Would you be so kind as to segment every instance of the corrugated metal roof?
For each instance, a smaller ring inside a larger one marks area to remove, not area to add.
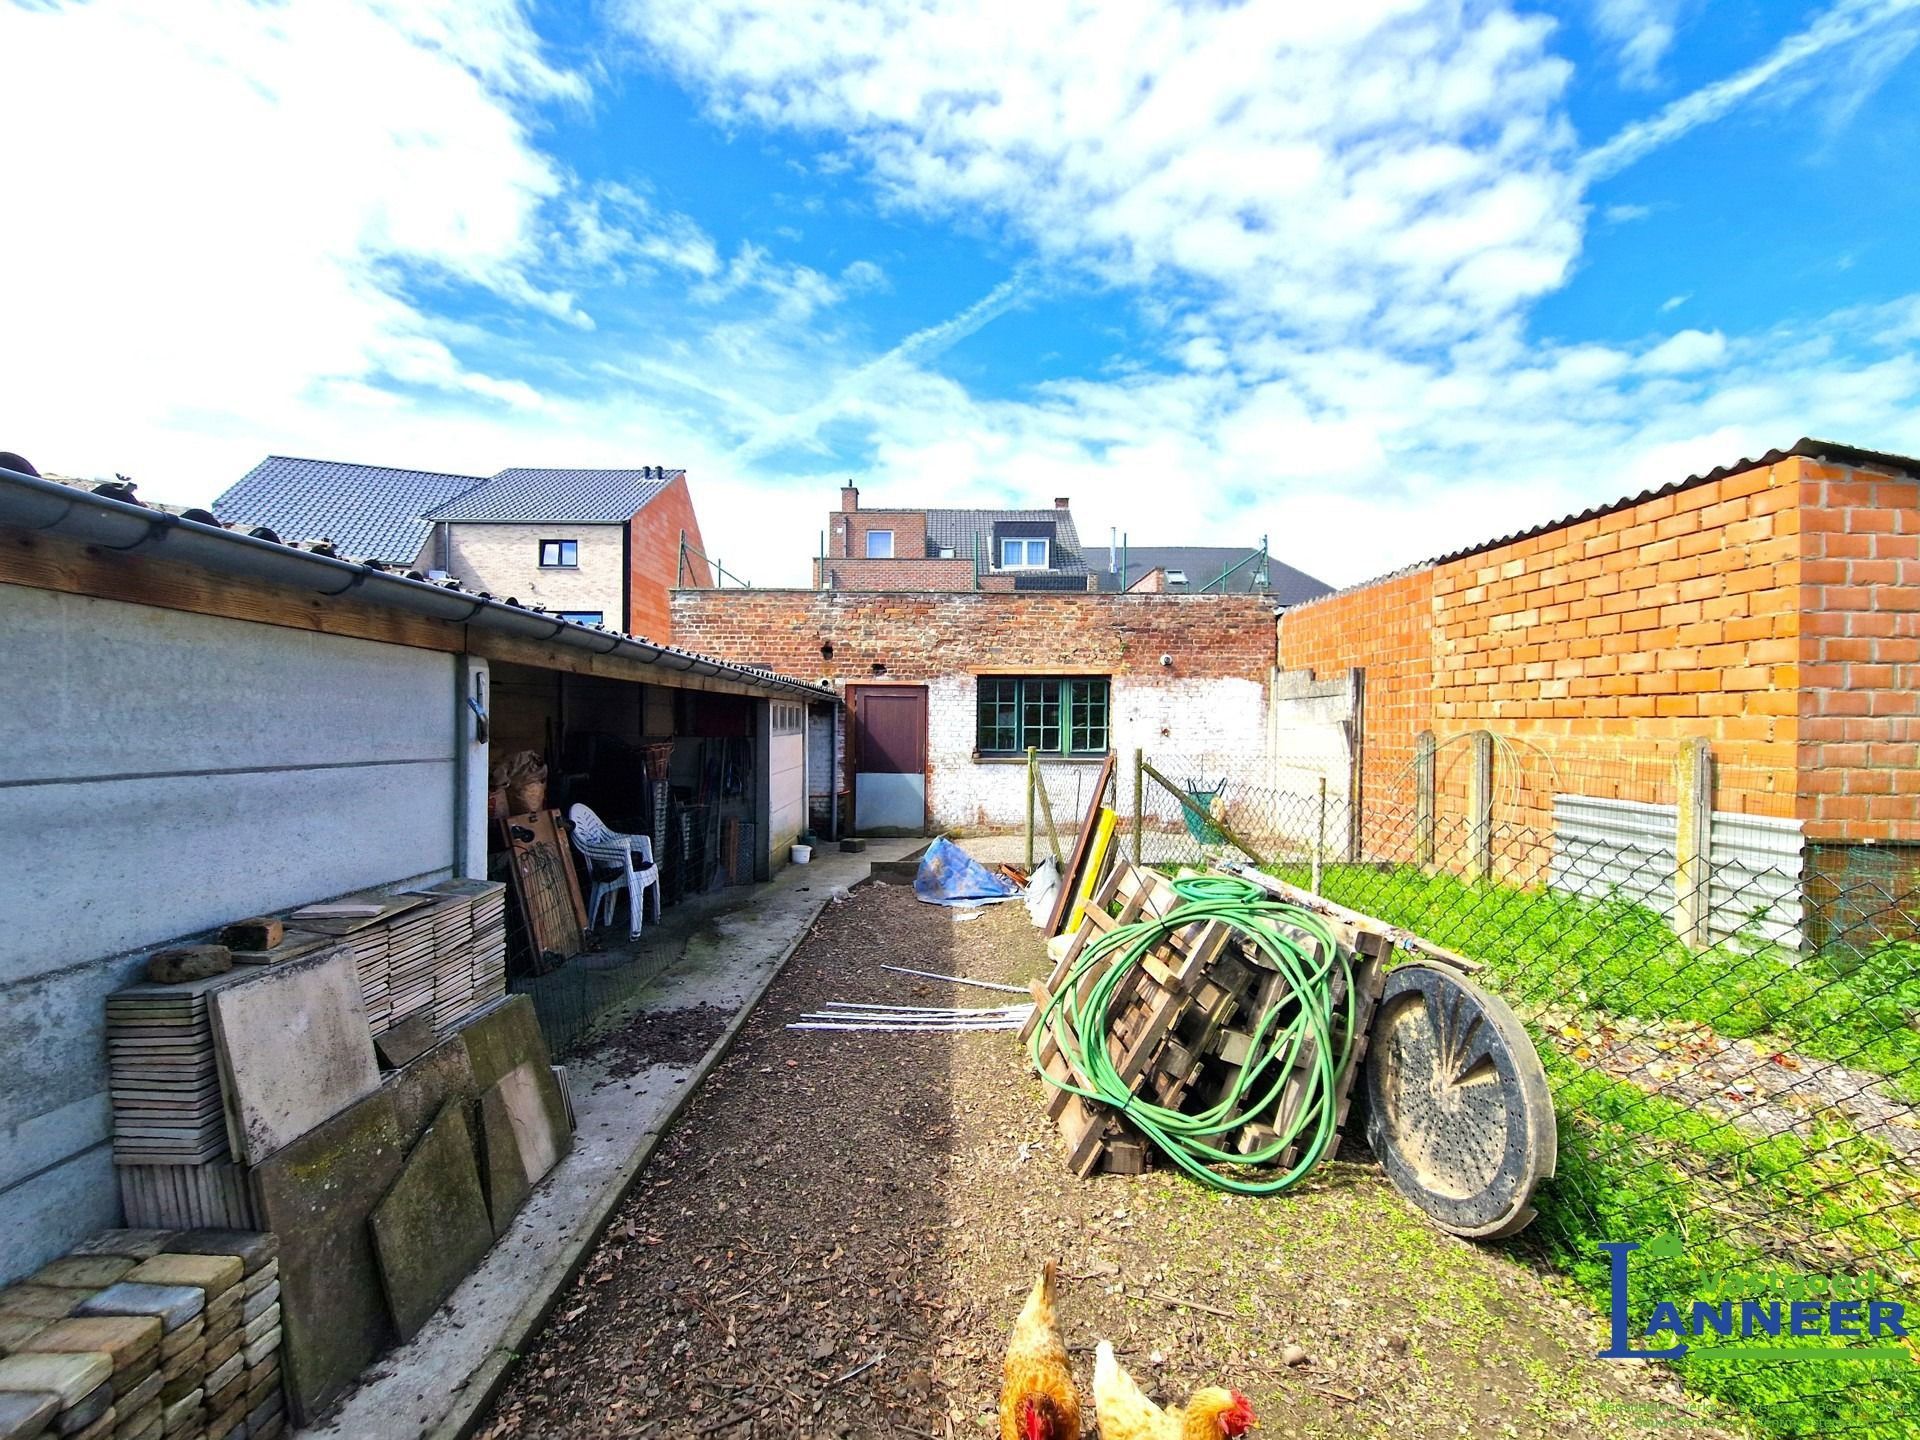
[[[270,528],[285,541],[330,539],[340,552],[402,565],[413,564],[432,530],[427,514],[432,508],[481,483],[484,477],[392,468],[277,455],[268,457],[212,502],[215,515],[229,523]]]
[[[1085,575],[1089,568],[1082,558],[1071,511],[1060,506],[1043,509],[991,510],[934,509],[926,511],[928,556],[937,556],[942,548],[951,548],[959,559],[973,559],[977,550],[984,566],[994,565],[994,525],[1005,522],[1046,522],[1054,526],[1050,570],[1055,573]]]
[[[427,518],[436,521],[492,522],[557,522],[616,523],[628,520],[685,471],[657,466],[632,470],[543,469],[509,468],[435,507]]]
[[[1242,547],[1160,546],[1129,546],[1124,550],[1128,575],[1124,578],[1112,569],[1113,555],[1109,547],[1087,547],[1082,556],[1097,575],[1101,591],[1121,591],[1158,568],[1186,574],[1187,585],[1170,587],[1198,592],[1226,571],[1239,566],[1217,590],[1235,594],[1266,593],[1280,606],[1296,605],[1332,592],[1331,586],[1268,555],[1264,563],[1249,558],[1259,551]],[[1267,577],[1265,585],[1256,579],[1263,574]]]

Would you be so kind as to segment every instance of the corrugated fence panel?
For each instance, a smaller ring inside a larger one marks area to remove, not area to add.
[[[1554,795],[1554,838],[1549,883],[1555,888],[1595,899],[1614,893],[1668,916],[1674,901],[1676,807],[1571,795]],[[1716,940],[1746,932],[1768,941],[1798,948],[1803,917],[1802,846],[1800,822],[1716,811],[1712,821],[1711,932]]]

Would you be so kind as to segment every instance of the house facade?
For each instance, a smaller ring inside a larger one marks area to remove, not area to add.
[[[1048,510],[861,508],[859,490],[850,483],[841,490],[839,509],[830,513],[814,565],[815,590],[1003,591],[1088,591],[1095,588],[1094,577],[1081,552],[1068,497],[1057,498]]]
[[[337,553],[425,574],[451,574],[473,589],[538,607],[571,621],[664,640],[671,639],[668,594],[676,583],[712,583],[684,470],[654,466],[631,470],[507,469],[488,477],[271,456],[214,502],[214,512],[227,523],[269,528],[280,540],[329,541]]]

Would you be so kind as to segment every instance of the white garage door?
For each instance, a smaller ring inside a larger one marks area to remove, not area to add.
[[[774,701],[770,707],[772,717],[769,754],[771,856],[776,865],[785,861],[788,849],[806,826],[805,710],[802,705]]]

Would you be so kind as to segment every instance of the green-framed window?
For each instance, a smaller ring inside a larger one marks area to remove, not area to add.
[[[1049,755],[1103,755],[1109,747],[1109,680],[1105,677],[1062,677],[984,676],[978,679],[977,733],[976,748],[981,755],[1019,755],[1032,748]]]

